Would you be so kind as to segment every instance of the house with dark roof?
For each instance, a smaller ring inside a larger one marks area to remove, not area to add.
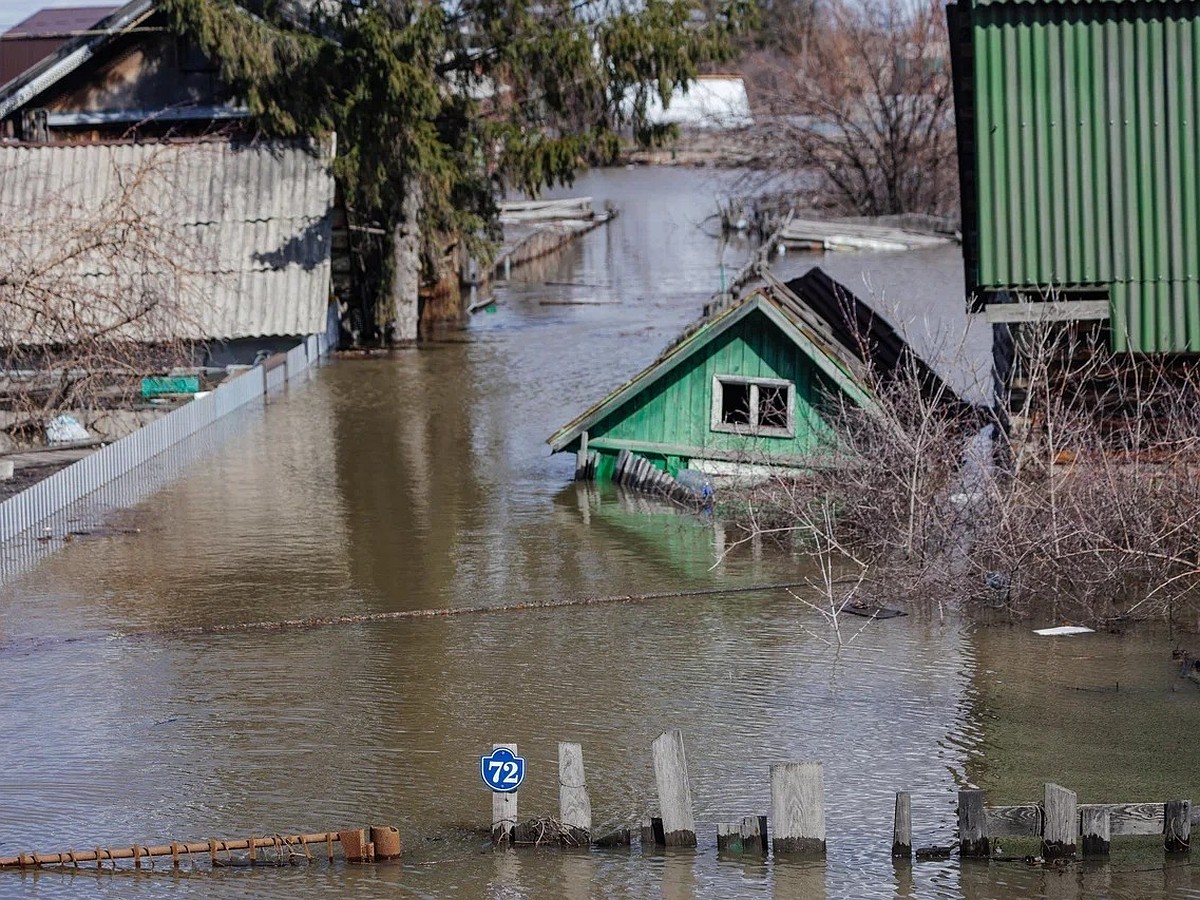
[[[92,29],[97,23],[117,9],[116,5],[107,7],[99,6],[43,9],[21,21],[0,36],[0,86],[4,85],[55,52],[65,43]]]
[[[817,267],[785,285],[775,281],[692,327],[649,366],[547,439],[553,453],[575,451],[579,476],[618,481],[633,459],[642,469],[636,480],[645,483],[648,466],[674,479],[685,468],[720,477],[764,466],[802,467],[834,439],[833,418],[842,403],[870,409],[877,404],[872,387],[911,370],[929,396],[954,403],[962,403],[933,370],[917,357],[884,319]]]
[[[217,67],[196,45],[174,34],[155,0],[131,0],[83,28],[57,34],[53,50],[0,82],[0,138],[43,143],[50,142],[210,134],[216,131],[235,132],[248,113],[219,79]],[[51,22],[56,21],[49,10],[44,12]]]

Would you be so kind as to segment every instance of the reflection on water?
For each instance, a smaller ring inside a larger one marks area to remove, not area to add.
[[[1038,753],[1028,734],[1040,720],[1059,749],[1093,738],[1084,710],[1109,700],[1067,690],[1075,661],[1046,652],[1097,654],[1081,684],[1095,684],[1106,665],[1127,665],[1129,686],[1165,641],[1152,637],[1123,664],[1129,641],[1042,645],[1020,633],[915,617],[871,625],[839,655],[817,617],[784,590],[712,594],[644,603],[386,622],[310,630],[130,637],[138,629],[790,582],[809,571],[796,559],[704,521],[615,491],[569,485],[573,460],[547,457],[543,437],[647,362],[693,316],[736,251],[698,233],[713,191],[695,172],[633,171],[591,175],[580,191],[616,199],[624,214],[556,261],[544,280],[585,284],[596,305],[553,305],[585,288],[528,282],[506,288],[494,313],[478,316],[463,339],[374,361],[334,363],[196,456],[197,464],[127,513],[141,533],[75,541],[9,577],[0,588],[0,852],[305,830],[384,822],[400,825],[407,848],[401,865],[138,874],[4,873],[0,894],[158,896],[185,890],[199,896],[786,897],[1122,896],[1173,896],[1190,890],[1190,870],[1043,872],[1014,865],[960,867],[956,861],[895,866],[888,857],[894,791],[912,792],[916,844],[947,843],[953,836],[956,788],[976,782],[1003,799],[1029,797],[1045,777],[1097,792],[1117,788],[1087,771],[1118,772],[1102,754]],[[516,741],[530,767],[519,801],[526,817],[557,811],[557,741],[583,743],[597,829],[636,821],[654,808],[649,744],[661,730],[684,729],[701,843],[697,853],[491,851],[485,843],[491,799],[477,778],[478,755],[496,741]],[[767,811],[769,763],[815,758],[825,762],[830,856],[825,864],[800,866],[716,858],[715,823]],[[1120,723],[1172,722],[1148,747],[1178,756],[1155,783],[1157,761],[1119,749],[1121,794],[1132,799],[1187,780],[1194,696],[1138,694],[1151,708],[1138,720],[1135,700],[1120,700],[1101,725],[1114,749],[1144,741]]]

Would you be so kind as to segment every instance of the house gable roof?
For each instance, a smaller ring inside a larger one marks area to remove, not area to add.
[[[874,406],[874,401],[860,379],[850,351],[818,332],[811,323],[788,311],[772,294],[770,288],[760,289],[701,325],[665,351],[655,362],[547,439],[553,453],[563,450],[582,434],[635,395],[663,378],[702,348],[756,311],[763,313],[779,330],[808,356],[825,375],[855,402],[864,407]]]
[[[95,24],[88,32],[68,41],[54,53],[0,87],[0,118],[5,118],[59,82],[93,57],[105,43],[139,25],[155,11],[155,0],[131,0]]]

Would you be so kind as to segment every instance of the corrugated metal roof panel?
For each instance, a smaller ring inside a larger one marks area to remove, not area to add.
[[[1118,348],[1140,351],[1200,351],[1200,93],[1200,17],[1195,4],[1130,2],[1103,4],[990,4],[973,10],[975,139],[980,288],[1109,288],[1113,303],[1114,339]]]
[[[147,179],[146,190],[155,198],[157,220],[197,248],[202,271],[198,293],[205,298],[196,318],[200,332],[186,337],[228,338],[319,333],[324,329],[329,295],[334,184],[327,160],[294,143],[193,142],[160,144],[89,144],[44,146],[0,145],[0,216],[30,237],[20,251],[30,259],[53,250],[53,229],[37,228],[38,219],[68,211],[75,216],[94,214],[112,203],[133,177]],[[105,271],[95,260],[81,262],[76,274],[85,275]]]

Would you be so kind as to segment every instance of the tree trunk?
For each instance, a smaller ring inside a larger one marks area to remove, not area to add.
[[[415,341],[418,337],[419,315],[419,294],[421,270],[419,213],[421,205],[420,191],[415,187],[408,191],[404,203],[403,216],[392,232],[392,276],[387,295],[382,299],[379,320],[386,341],[391,344]]]

